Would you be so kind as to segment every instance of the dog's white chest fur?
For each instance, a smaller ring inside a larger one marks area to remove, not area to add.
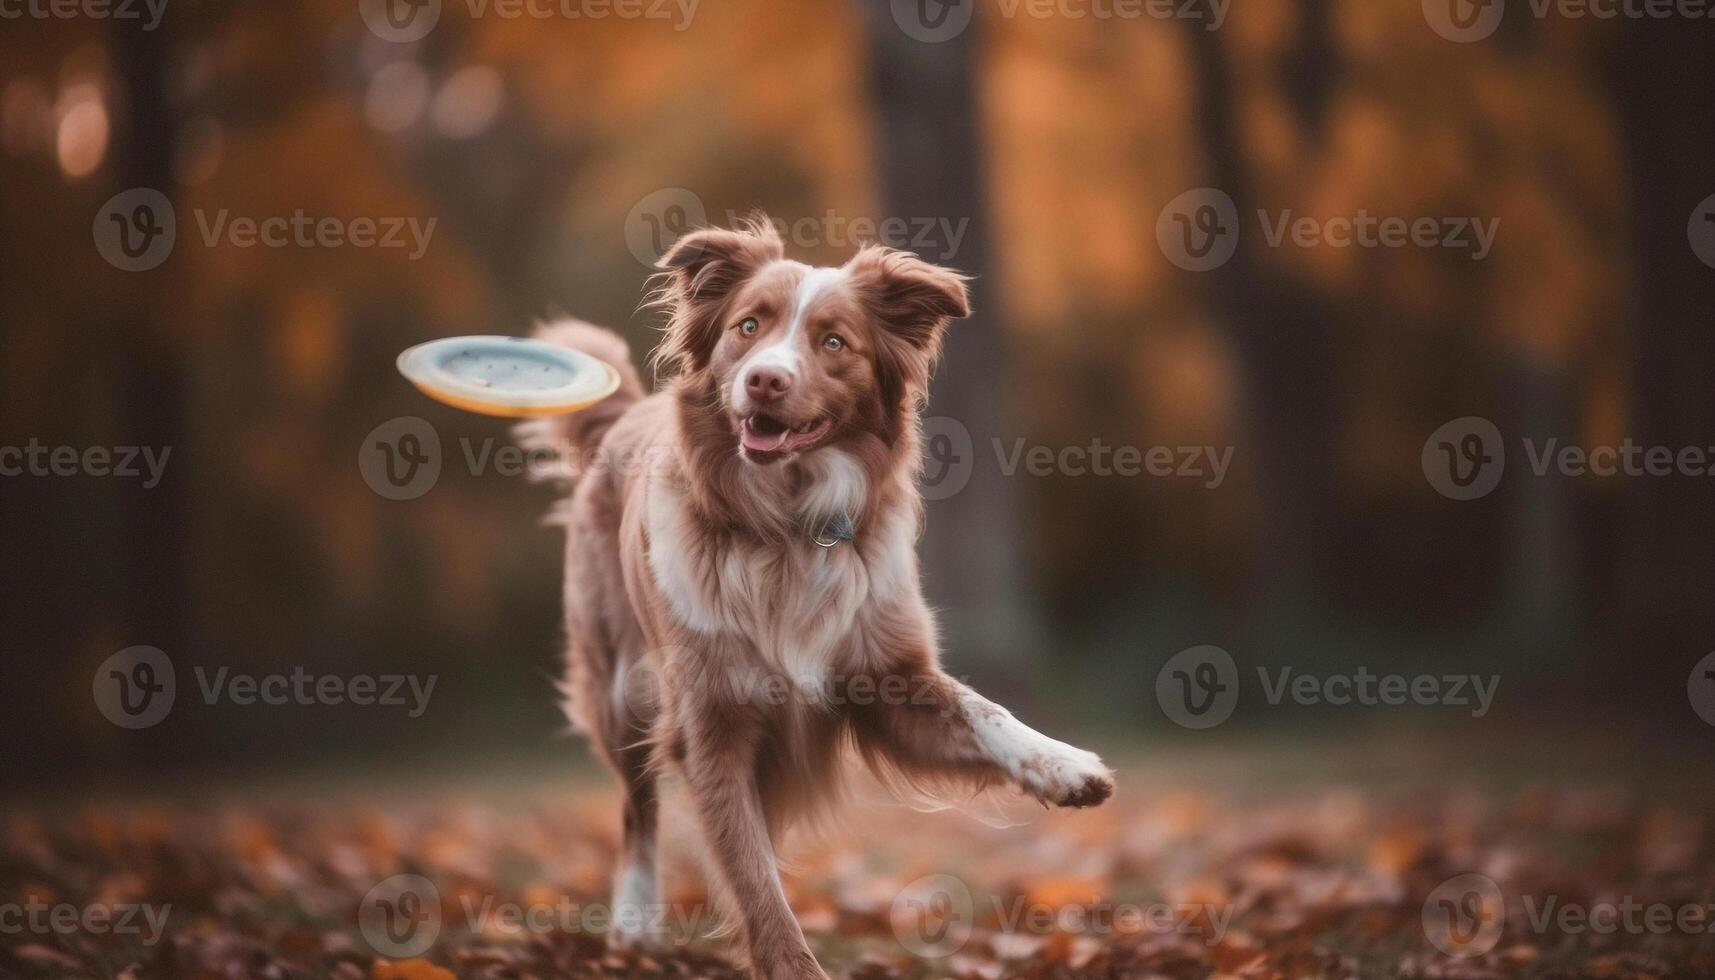
[[[815,544],[808,530],[780,543],[762,543],[741,535],[714,539],[693,533],[683,494],[667,479],[650,486],[645,518],[649,541],[649,565],[668,607],[681,626],[697,634],[743,640],[771,666],[778,667],[805,689],[816,690],[827,676],[843,641],[849,638],[863,604],[892,595],[909,570],[909,551],[901,558],[891,554],[899,546],[909,549],[912,543],[891,527],[866,530],[883,536],[875,546],[861,550],[855,542],[841,542],[828,549]],[[830,454],[824,478],[812,481],[796,502],[806,527],[814,527],[834,513],[850,513],[864,489],[843,455]]]

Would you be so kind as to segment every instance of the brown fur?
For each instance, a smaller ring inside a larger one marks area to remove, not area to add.
[[[828,797],[842,748],[850,743],[883,776],[917,782],[1012,783],[1046,802],[1077,807],[1101,802],[1112,790],[1111,776],[1094,756],[1035,733],[942,671],[912,547],[920,527],[918,413],[948,319],[969,315],[964,278],[901,252],[870,246],[836,272],[789,263],[771,227],[759,222],[742,229],[691,232],[667,253],[655,302],[669,318],[655,364],[668,378],[661,392],[645,397],[613,336],[552,326],[543,335],[620,363],[626,382],[607,404],[532,431],[536,437],[557,438],[582,461],[582,478],[566,510],[570,713],[625,788],[625,851],[615,908],[653,901],[657,769],[670,766],[681,772],[720,876],[737,904],[752,970],[762,978],[822,976],[781,893],[773,846],[789,820]],[[778,453],[746,443],[744,418],[760,412],[820,436],[803,450]],[[791,390],[759,410],[743,393],[758,364],[786,365]],[[836,512],[851,517],[856,538],[825,549],[811,540]],[[616,943],[651,938],[618,929]]]

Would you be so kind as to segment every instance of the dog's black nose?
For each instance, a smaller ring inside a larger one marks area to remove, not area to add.
[[[790,390],[792,383],[791,376],[781,369],[770,367],[759,367],[753,369],[746,378],[746,391],[752,399],[763,402],[776,400]]]

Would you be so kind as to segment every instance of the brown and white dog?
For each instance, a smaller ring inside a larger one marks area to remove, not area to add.
[[[576,321],[550,324],[538,335],[607,360],[624,379],[616,393],[590,410],[530,425],[524,439],[571,450],[582,476],[562,516],[568,527],[565,594],[571,717],[624,783],[624,855],[616,877],[613,939],[622,945],[647,940],[648,909],[657,903],[657,772],[670,767],[681,773],[715,864],[737,907],[752,969],[761,978],[823,977],[781,890],[774,845],[788,820],[828,798],[842,747],[850,744],[879,775],[922,785],[1010,783],[1046,803],[1077,807],[1098,804],[1112,793],[1112,775],[1096,755],[1035,732],[940,669],[934,621],[921,590],[914,546],[920,527],[918,415],[946,324],[969,313],[964,277],[900,251],[868,246],[840,268],[815,268],[787,259],[772,226],[758,222],[741,229],[692,231],[664,255],[657,303],[669,316],[656,362],[672,380],[647,396],[621,338]]]

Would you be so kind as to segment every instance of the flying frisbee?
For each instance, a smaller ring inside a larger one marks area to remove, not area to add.
[[[588,354],[528,338],[499,336],[472,336],[440,339],[415,346],[398,355],[397,369],[423,393],[455,408],[485,415],[520,418],[565,414],[585,408],[613,394],[621,382],[618,374],[610,365]]]

